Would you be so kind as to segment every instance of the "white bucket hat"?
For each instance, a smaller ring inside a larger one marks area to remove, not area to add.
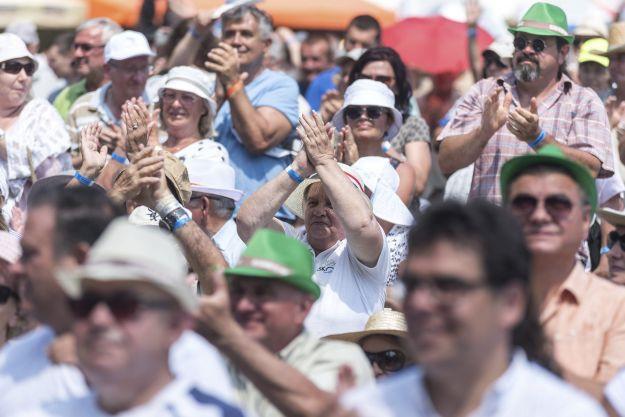
[[[235,188],[235,171],[230,165],[219,160],[193,158],[185,161],[189,176],[192,192],[197,193],[216,195],[228,198],[237,201],[242,197],[243,192]]]
[[[155,56],[154,52],[152,51],[146,38],[143,34],[135,31],[127,30],[120,33],[113,35],[105,45],[104,54],[105,63],[107,63],[111,60],[119,61],[141,56]]]
[[[344,103],[340,110],[334,116],[332,122],[338,131],[345,125],[344,116],[345,109],[349,106],[375,106],[387,108],[392,111],[393,121],[384,137],[386,139],[392,139],[399,131],[403,122],[401,113],[394,107],[395,101],[395,95],[386,85],[380,82],[366,79],[360,79],[352,83],[346,90],[345,95]]]
[[[394,224],[405,226],[411,226],[414,222],[414,218],[410,211],[396,193],[399,186],[399,176],[396,171],[390,163],[389,159],[384,157],[371,156],[359,158],[352,166],[363,180],[365,185],[371,192],[371,199],[372,209],[375,216],[381,219]]]
[[[18,36],[11,33],[2,33],[0,36],[0,62],[4,62],[13,59],[21,58],[25,57],[30,59],[35,65],[35,70],[39,65],[27,48],[26,45]]]
[[[40,39],[37,30],[37,26],[31,21],[25,20],[20,21],[15,21],[8,24],[5,30],[5,33],[9,33],[17,35],[21,40],[27,44],[40,44]]]
[[[70,298],[80,298],[83,280],[110,282],[147,282],[161,289],[176,299],[181,307],[189,313],[193,313],[197,310],[198,300],[191,288],[186,285],[187,264],[174,238],[165,232],[153,227],[141,227],[130,224],[126,219],[118,219],[113,221],[94,245],[85,264],[81,267],[72,271],[60,270],[55,274],[61,286]]]
[[[169,89],[191,93],[196,95],[204,100],[212,118],[216,113],[216,103],[214,99],[216,75],[194,67],[186,66],[178,66],[171,69],[167,75],[165,82],[158,90],[158,96],[160,97],[164,89]]]

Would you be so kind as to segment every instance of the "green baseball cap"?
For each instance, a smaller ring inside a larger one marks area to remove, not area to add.
[[[267,229],[260,229],[251,237],[236,266],[225,270],[226,276],[230,278],[236,276],[237,278],[248,277],[274,279],[284,282],[312,295],[318,300],[320,293],[320,288],[313,280],[313,256],[309,248],[298,240],[278,232]]]
[[[593,215],[597,209],[597,196],[595,180],[588,170],[581,165],[567,158],[557,146],[552,144],[548,144],[541,148],[534,154],[529,154],[513,158],[506,162],[501,169],[500,182],[501,193],[505,204],[508,196],[508,192],[511,181],[528,168],[537,165],[550,165],[563,168],[570,173],[577,183],[587,193]]]
[[[538,36],[554,36],[564,38],[569,44],[573,42],[574,36],[569,33],[567,19],[565,12],[560,7],[547,3],[539,2],[533,4],[518,23],[516,27],[508,28],[508,31],[514,35],[518,32],[526,33]]]

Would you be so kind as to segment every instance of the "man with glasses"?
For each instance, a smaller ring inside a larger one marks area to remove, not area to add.
[[[612,230],[609,231],[607,238],[607,245],[602,248],[602,253],[608,258],[608,267],[609,279],[619,285],[625,285],[625,211],[619,211],[608,208],[601,208],[598,213],[602,220],[610,225]]]
[[[73,140],[73,149],[77,150],[79,142],[79,132],[90,123],[99,122],[103,127],[102,132],[99,137],[101,145],[107,145],[109,153],[114,153],[114,160],[120,162],[125,160],[125,150],[122,142],[121,127],[121,119],[122,105],[131,98],[142,98],[146,104],[151,102],[145,90],[146,83],[151,71],[151,65],[150,58],[155,56],[144,35],[138,32],[128,30],[114,35],[109,40],[104,48],[104,74],[110,81],[92,92],[81,96],[70,109],[68,120],[69,130]],[[74,158],[74,167],[79,163],[78,159]]]
[[[355,414],[362,417],[438,416],[539,417],[605,416],[599,405],[543,368],[549,361],[540,326],[532,306],[533,295],[530,286],[530,255],[518,223],[506,210],[482,201],[472,201],[465,206],[455,202],[446,202],[425,212],[411,232],[409,239],[409,253],[402,277],[406,290],[403,307],[408,327],[408,337],[417,366],[380,382],[378,386],[349,392],[342,400],[344,408],[354,408]]]
[[[531,290],[540,313],[540,321],[553,347],[554,358],[562,369],[566,379],[600,398],[603,387],[625,363],[625,289],[585,271],[575,257],[580,243],[587,235],[591,219],[597,208],[595,180],[586,168],[570,159],[556,145],[546,145],[536,153],[513,158],[502,167],[500,184],[505,203],[521,223],[529,249],[532,253],[532,272]]]
[[[73,43],[73,54],[74,58],[72,64],[81,80],[63,89],[54,100],[53,104],[66,122],[71,107],[78,98],[103,86],[109,80],[104,73],[104,47],[112,36],[122,31],[121,27],[113,21],[107,18],[96,18],[85,21],[77,27]]]
[[[538,150],[548,144],[555,144],[570,158],[585,166],[595,178],[611,176],[614,171],[609,124],[603,104],[593,91],[575,84],[563,71],[573,37],[567,31],[567,20],[564,11],[558,7],[547,3],[535,3],[522,18],[517,26],[509,29],[514,36],[515,51],[512,60],[512,72],[499,79],[491,78],[478,82],[462,100],[454,117],[438,137],[440,168],[448,175],[475,162],[469,198],[484,198],[499,204],[502,195],[498,186],[499,171],[503,163],[515,156]]]

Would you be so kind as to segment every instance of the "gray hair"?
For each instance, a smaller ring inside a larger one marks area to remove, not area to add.
[[[235,206],[234,200],[226,197],[220,196],[210,196],[211,203],[210,207],[213,214],[218,217],[225,220],[230,219],[232,216]]]
[[[271,16],[254,6],[246,5],[234,9],[226,13],[222,17],[222,38],[223,36],[223,32],[230,22],[238,22],[248,15],[252,15],[258,23],[260,35],[263,40],[269,39],[273,30],[273,25]]]
[[[110,38],[114,35],[123,32],[121,26],[112,20],[108,18],[102,17],[90,19],[80,24],[76,29],[76,33],[88,29],[96,28],[101,28],[101,43],[106,44]]]

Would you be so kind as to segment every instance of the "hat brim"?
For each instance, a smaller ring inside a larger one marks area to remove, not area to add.
[[[284,204],[287,208],[290,211],[301,219],[304,219],[304,211],[303,209],[304,195],[306,191],[309,186],[315,183],[320,182],[320,179],[316,178],[306,178],[297,187],[291,194],[287,199]]]
[[[588,170],[575,162],[563,158],[550,155],[528,154],[511,159],[505,163],[501,170],[500,180],[501,194],[506,203],[510,181],[527,168],[538,165],[553,165],[561,167],[568,171],[587,194],[593,215],[597,210],[598,205],[595,181]]]
[[[400,338],[407,338],[407,331],[397,330],[389,330],[377,329],[375,330],[366,330],[357,332],[353,332],[331,335],[324,337],[324,339],[337,340],[345,341],[354,343],[358,343],[366,337],[373,335],[377,335],[396,336]]]
[[[598,210],[598,216],[615,226],[625,226],[625,211],[620,211],[609,208],[602,208]]]
[[[622,44],[614,46],[610,46],[606,52],[596,52],[597,55],[608,57],[625,52],[625,43]]]
[[[293,280],[291,275],[281,276],[273,272],[251,266],[236,266],[231,268],[227,268],[223,273],[230,279],[237,277],[266,278],[283,282],[311,295],[317,300],[320,296],[320,287],[312,280],[310,280],[311,285],[300,285],[300,280]]]
[[[521,28],[508,28],[508,30],[512,35],[516,35],[517,32],[523,33],[527,33],[533,35],[540,36],[559,37],[565,39],[567,43],[572,44],[574,40],[574,36],[572,35],[565,36],[557,32],[546,29],[530,27],[523,27]]]
[[[205,106],[210,112],[210,114],[214,117],[216,113],[216,103],[213,98],[208,96],[198,88],[188,83],[178,79],[173,80],[169,81],[164,85],[158,89],[157,96],[158,94],[159,99],[164,89],[168,89],[190,93],[194,94],[204,100]]]
[[[193,183],[191,187],[193,193],[197,193],[215,195],[225,197],[234,200],[235,202],[239,200],[243,195],[243,191],[235,189],[224,189],[193,185]]]

